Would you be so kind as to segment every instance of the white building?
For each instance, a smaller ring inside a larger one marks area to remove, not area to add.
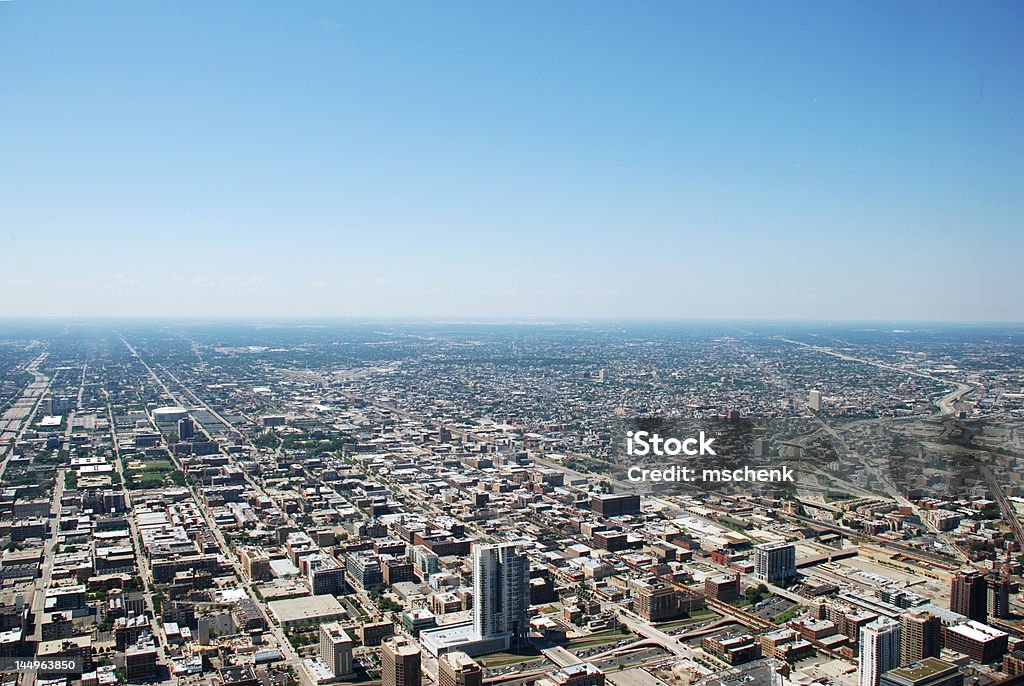
[[[899,623],[886,617],[881,617],[861,628],[859,642],[860,686],[878,686],[882,674],[900,666],[900,653],[901,631]]]
[[[473,625],[476,633],[484,640],[502,638],[509,646],[521,644],[526,639],[529,628],[528,618],[529,594],[529,561],[514,542],[495,545],[482,545],[474,547],[474,592]]]
[[[821,393],[817,390],[811,390],[808,395],[807,403],[810,408],[811,409],[816,412],[820,412],[823,406]]]
[[[345,677],[353,675],[352,662],[353,641],[337,621],[320,625],[320,660],[327,669],[331,672],[334,677]]]

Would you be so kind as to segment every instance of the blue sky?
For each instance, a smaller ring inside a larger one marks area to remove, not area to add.
[[[389,316],[594,317],[1023,320],[1024,5],[1012,2],[784,2],[192,3],[8,1],[0,10],[0,315]]]

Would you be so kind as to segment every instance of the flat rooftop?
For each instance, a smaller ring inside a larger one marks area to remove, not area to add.
[[[892,670],[889,674],[896,676],[902,677],[912,682],[916,682],[923,678],[937,675],[950,670],[957,670],[956,665],[931,657],[909,665]]]
[[[280,624],[285,624],[301,622],[328,621],[335,618],[345,616],[345,610],[333,595],[318,595],[268,602],[268,609]]]
[[[970,619],[968,622],[948,628],[947,631],[957,633],[977,642],[984,642],[1003,637],[1008,635],[1006,632],[977,622]]]

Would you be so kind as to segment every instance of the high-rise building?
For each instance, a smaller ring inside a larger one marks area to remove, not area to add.
[[[656,622],[678,617],[683,612],[682,603],[682,593],[671,585],[661,580],[653,579],[636,579],[629,582],[635,612],[647,621]]]
[[[381,644],[381,678],[382,686],[421,686],[421,654],[419,649],[408,639],[402,636],[395,636],[384,640]]]
[[[900,616],[901,637],[900,664],[907,665],[918,662],[927,658],[938,657],[941,652],[941,620],[925,611],[906,613]]]
[[[820,412],[823,405],[821,393],[817,390],[811,390],[808,395],[807,403],[810,408],[811,409],[816,412]]]
[[[244,572],[250,580],[257,581],[270,579],[273,578],[269,555],[262,548],[249,546],[240,546],[238,549],[238,555],[242,563]]]
[[[178,441],[186,441],[195,437],[195,429],[193,420],[188,416],[178,420],[177,427]]]
[[[124,655],[124,671],[126,680],[142,680],[151,678],[156,674],[158,659],[158,648],[150,643],[140,643],[126,648]]]
[[[444,654],[438,658],[438,686],[482,686],[483,680],[483,674],[481,666],[466,653],[459,651],[453,651]]]
[[[335,595],[347,591],[347,585],[345,579],[345,569],[336,559],[328,555],[324,554],[311,556],[307,564],[308,573],[307,577],[311,590],[312,595]]]
[[[900,625],[892,619],[881,617],[861,628],[859,643],[860,686],[879,686],[882,674],[900,666]]]
[[[77,399],[68,397],[48,396],[44,402],[46,410],[46,414],[51,415],[63,415],[69,413],[75,406]]]
[[[773,582],[790,578],[796,575],[795,546],[791,543],[783,541],[757,544],[754,549],[755,563],[755,576],[762,581]]]
[[[988,574],[987,581],[987,612],[991,617],[1000,618],[1006,618],[1010,616],[1009,600],[1010,594],[1010,580],[1007,576],[996,573]]]
[[[362,551],[358,551],[347,554],[346,565],[348,576],[356,587],[362,590],[368,590],[383,585],[383,575],[379,556],[370,552]]]
[[[352,666],[352,657],[353,641],[337,621],[320,625],[320,660],[335,677],[342,677],[349,676],[353,673]]]
[[[417,545],[411,549],[410,554],[413,564],[420,577],[424,579],[439,571],[439,556],[426,546],[422,545]]]
[[[474,565],[473,628],[482,640],[504,639],[509,647],[521,645],[528,635],[529,577],[529,560],[514,542],[494,545],[475,545],[474,550]]]
[[[979,570],[970,569],[957,572],[953,577],[951,583],[951,592],[950,609],[975,621],[983,623],[987,620],[987,585],[985,575]]]

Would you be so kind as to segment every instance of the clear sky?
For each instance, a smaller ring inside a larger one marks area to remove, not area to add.
[[[1019,2],[367,2],[58,2],[8,0],[0,9],[0,315],[460,316],[1024,320],[1024,5]]]

